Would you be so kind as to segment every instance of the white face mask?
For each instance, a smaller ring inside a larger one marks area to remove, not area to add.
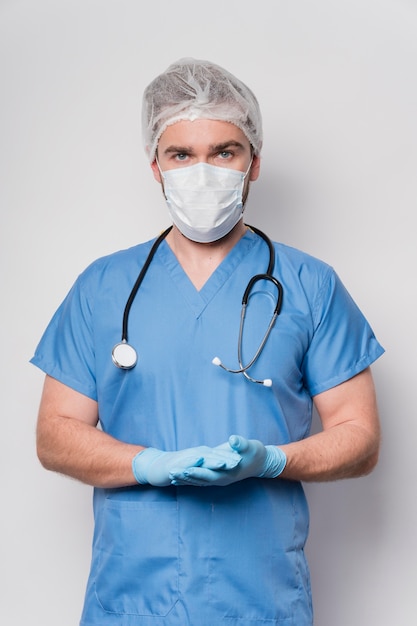
[[[251,166],[251,162],[246,172],[200,163],[191,166],[172,169],[163,172],[160,170],[164,186],[164,191],[170,215],[174,223],[183,235],[191,240],[202,243],[207,243],[215,241],[223,237],[231,231],[243,214],[243,202],[242,198],[245,179]]]

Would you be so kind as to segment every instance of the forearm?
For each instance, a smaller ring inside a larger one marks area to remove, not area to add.
[[[279,447],[287,454],[287,464],[280,477],[288,479],[314,482],[327,481],[363,476],[371,472],[377,463],[379,447],[379,431],[370,432],[355,424],[344,423],[300,441]]]
[[[37,446],[38,456],[43,466],[47,469],[61,473],[91,485],[106,488],[113,488],[133,485],[137,484],[132,472],[132,459],[143,447],[120,442],[91,425],[74,418],[58,416],[48,417],[47,421],[39,420],[37,432]]]
[[[72,418],[61,416],[38,420],[38,455],[44,467],[67,475],[98,487],[115,488],[140,484],[149,484],[159,487],[165,487],[172,484],[171,471],[185,470],[196,466],[215,471],[228,471],[234,469],[240,461],[240,456],[230,449],[225,450],[201,446],[174,451],[166,451],[123,443],[97,429],[91,424]]]

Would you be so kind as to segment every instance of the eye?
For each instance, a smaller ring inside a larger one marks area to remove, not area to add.
[[[188,155],[185,153],[177,153],[175,156],[175,160],[180,161],[185,161],[187,159]]]
[[[220,152],[219,151],[218,156],[222,159],[230,159],[233,155],[231,151],[227,150],[224,150]]]

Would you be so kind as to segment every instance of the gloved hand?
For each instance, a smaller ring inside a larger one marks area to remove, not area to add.
[[[216,486],[226,486],[235,482],[251,477],[274,478],[280,475],[286,464],[286,455],[281,449],[273,445],[265,445],[257,440],[249,440],[239,435],[232,435],[227,443],[219,445],[215,450],[225,450],[230,449],[236,451],[241,457],[241,462],[233,469],[215,469],[195,466],[179,471],[171,472],[173,485]]]
[[[199,446],[178,451],[166,452],[153,448],[147,448],[138,453],[132,460],[132,471],[137,482],[141,484],[149,484],[160,487],[167,486],[172,483],[172,475],[180,474],[193,467],[201,467],[210,471],[217,470],[229,470],[236,467],[241,459],[240,455],[231,448],[211,448],[207,446]]]

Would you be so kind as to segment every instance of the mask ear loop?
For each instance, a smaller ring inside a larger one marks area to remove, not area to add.
[[[160,165],[157,155],[155,155],[155,161],[157,165],[160,175],[163,177],[163,173],[161,168]]]
[[[163,183],[164,179],[164,173],[161,168],[157,155],[155,155],[155,161],[157,165],[160,174],[162,187],[163,189],[164,187]]]
[[[242,216],[246,208],[245,207],[246,203],[249,193],[249,180],[247,185],[246,190],[244,189],[246,177],[247,177],[251,169],[253,162],[253,153],[251,153],[251,159],[248,167],[243,177],[242,186],[242,190],[241,194],[242,198]]]
[[[253,156],[252,154],[251,159],[249,165],[244,175],[244,178],[245,180],[252,166],[253,162]]]
[[[161,168],[158,158],[157,153],[155,155],[155,161],[157,165],[160,174],[161,180],[161,185],[164,198],[165,198],[166,201],[167,199],[165,192],[165,187],[164,182],[165,178],[164,177],[164,173]]]

